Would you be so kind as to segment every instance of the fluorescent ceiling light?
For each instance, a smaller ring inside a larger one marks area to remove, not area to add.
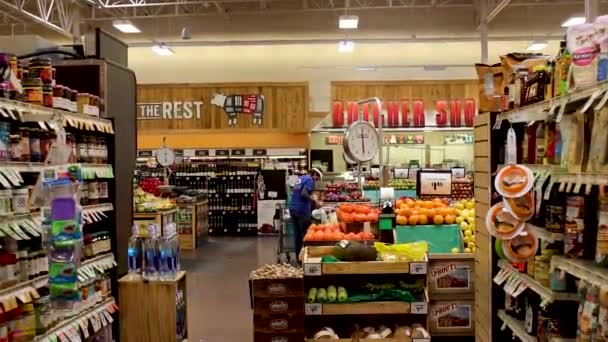
[[[528,47],[527,50],[530,51],[540,51],[544,49],[548,46],[548,42],[546,41],[532,41]]]
[[[344,41],[340,41],[338,45],[338,51],[341,53],[351,53],[354,51],[354,47],[355,45],[354,41],[346,40],[342,40]]]
[[[127,20],[114,20],[113,22],[113,26],[120,31],[124,33],[139,33],[141,32],[131,21]]]
[[[572,16],[561,24],[562,27],[568,27],[585,23],[586,22],[586,18],[582,16]]]
[[[362,66],[358,67],[353,68],[357,71],[375,71],[376,69],[375,67],[367,66]]]
[[[358,23],[359,19],[358,16],[354,15],[341,15],[339,18],[339,28],[342,29],[357,29],[358,27]]]
[[[153,46],[152,45],[152,50],[159,55],[164,56],[169,56],[174,54],[174,51],[170,48],[166,46],[167,45],[160,43],[162,44],[157,44]]]

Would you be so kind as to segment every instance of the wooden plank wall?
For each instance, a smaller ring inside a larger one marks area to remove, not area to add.
[[[476,80],[413,80],[409,81],[340,81],[331,83],[331,100],[352,101],[378,96],[382,101],[408,99],[406,100],[418,99],[422,99],[427,110],[434,109],[435,101],[441,99],[462,99],[469,98],[478,99],[478,85]]]
[[[197,120],[138,120],[137,125],[139,133],[168,130],[194,130],[243,129],[258,130],[265,129],[280,130],[284,132],[308,132],[308,82],[296,82],[276,83],[228,83],[182,84],[148,84],[138,85],[138,103],[156,103],[166,101],[203,101],[201,118]],[[265,106],[263,120],[263,125],[259,127],[252,124],[252,119],[251,115],[238,114],[238,124],[235,128],[228,127],[228,117],[222,108],[210,103],[213,93],[221,93],[225,95],[263,94],[265,98]]]
[[[476,341],[491,342],[492,338],[492,255],[493,247],[492,238],[488,233],[485,223],[485,217],[491,202],[491,153],[489,137],[490,133],[490,113],[482,113],[475,118],[474,153],[475,158],[474,175],[475,197],[476,246],[475,263],[475,321]]]

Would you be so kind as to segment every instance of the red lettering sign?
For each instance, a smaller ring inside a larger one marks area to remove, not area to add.
[[[344,126],[344,109],[343,102],[341,101],[337,101],[337,100],[333,102],[332,107],[332,123],[335,128]]]
[[[372,103],[373,116],[373,120],[375,127],[379,127],[380,111],[380,110],[375,102]]]
[[[352,124],[353,123],[358,120],[358,106],[357,102],[351,101],[349,101],[347,105],[347,109],[348,113],[347,112],[348,121],[348,125]]]
[[[410,109],[408,100],[402,100],[401,103],[401,126],[404,127],[410,127],[409,116]]]
[[[423,100],[419,99],[415,99],[413,102],[413,126],[416,127],[424,127],[425,125],[425,117],[424,104]]]
[[[474,123],[474,118],[476,114],[475,101],[474,99],[469,98],[465,100],[464,106],[465,126],[469,127],[473,127]]]
[[[399,125],[399,107],[397,102],[395,101],[390,101],[387,104],[388,127],[398,127]]]
[[[368,104],[362,104],[362,113],[363,121],[365,121],[369,122],[369,108]]]
[[[446,100],[437,100],[435,104],[436,113],[435,117],[436,125],[439,127],[445,127],[447,124],[447,112],[448,104]]]
[[[450,103],[450,125],[453,127],[459,127],[461,126],[462,108],[462,101],[460,100],[451,100]]]

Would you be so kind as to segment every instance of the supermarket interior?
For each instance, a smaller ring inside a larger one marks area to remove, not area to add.
[[[604,0],[0,0],[0,342],[233,342],[376,341],[397,342],[593,342],[608,341],[608,4]]]

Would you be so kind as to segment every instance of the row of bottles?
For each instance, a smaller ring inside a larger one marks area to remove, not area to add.
[[[221,197],[217,198],[211,197],[213,198],[209,198],[209,210],[213,212],[214,211],[237,211],[241,212],[246,211],[254,211],[254,197],[226,198]],[[242,214],[247,214],[246,212]]]
[[[149,225],[146,232],[140,231],[138,227],[134,226],[132,231],[132,235],[129,240],[128,253],[128,260],[129,274],[134,277],[142,276],[145,280],[167,280],[174,279],[180,270],[180,256],[178,235],[174,232],[169,232],[165,231],[166,235],[161,237],[160,227],[153,225]]]
[[[209,185],[209,193],[237,193],[250,194],[255,191],[255,177],[251,176],[224,176],[210,180]]]
[[[238,176],[255,175],[258,173],[259,165],[255,164],[237,164],[215,163],[203,163],[199,164],[187,163],[183,163],[178,165],[174,172],[176,177],[197,176],[215,177],[228,176]]]

